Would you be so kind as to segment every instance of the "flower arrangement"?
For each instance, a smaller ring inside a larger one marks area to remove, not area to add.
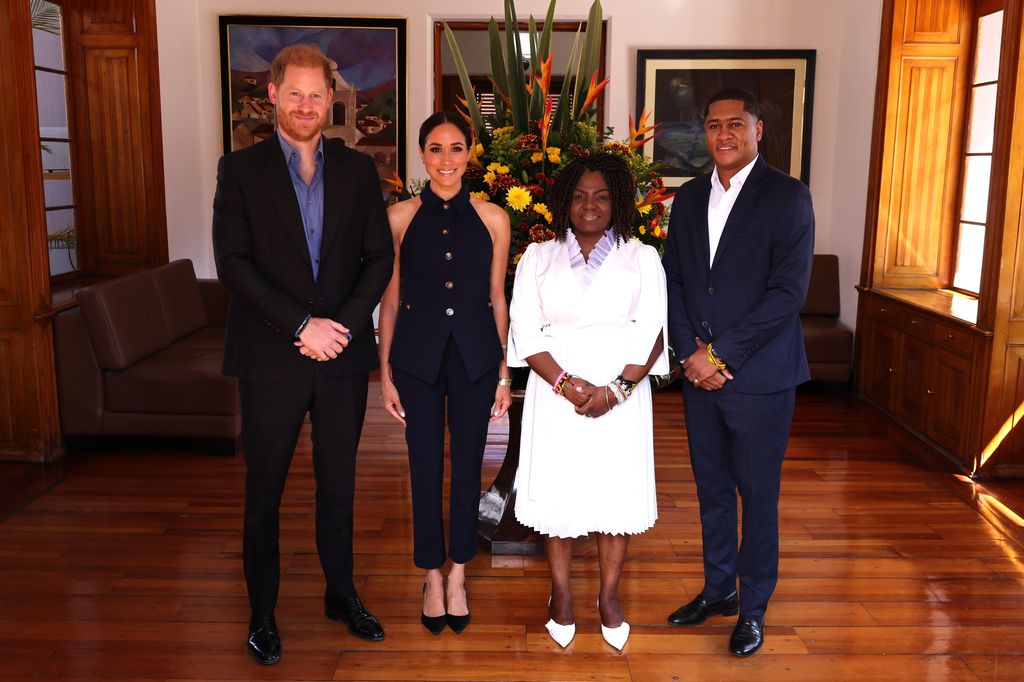
[[[494,87],[496,112],[489,120],[482,116],[455,37],[446,24],[444,29],[464,90],[461,113],[472,127],[476,139],[464,180],[474,197],[501,205],[509,214],[512,232],[507,278],[510,287],[517,263],[530,243],[550,240],[555,236],[549,225],[553,219],[545,199],[559,172],[575,158],[605,151],[621,156],[627,162],[637,186],[635,222],[632,226],[633,237],[662,251],[667,232],[665,200],[669,197],[655,164],[644,157],[640,149],[656,132],[643,111],[635,124],[630,117],[628,137],[622,141],[611,141],[613,130],[597,131],[596,120],[599,98],[609,79],[598,82],[602,12],[600,0],[595,0],[589,11],[586,31],[578,31],[568,62],[567,75],[556,103],[551,91],[552,61],[550,46],[555,0],[550,1],[542,31],[538,32],[532,15],[527,22],[531,47],[531,71],[527,75],[520,66],[525,60],[517,33],[505,30],[506,65],[496,20],[492,17],[489,23],[492,82]],[[513,0],[505,0],[505,26],[519,26]],[[391,181],[397,192],[404,189],[398,177]]]
[[[454,35],[446,25],[444,32],[456,64],[465,96],[459,100],[465,109],[460,111],[475,132],[476,140],[465,180],[474,196],[501,205],[509,214],[512,231],[509,265],[510,279],[520,258],[530,243],[554,239],[546,197],[559,172],[575,158],[604,151],[619,155],[627,162],[637,186],[636,213],[632,231],[633,237],[662,251],[667,232],[664,202],[669,196],[655,164],[644,157],[640,149],[656,132],[643,111],[635,124],[630,117],[628,138],[612,142],[613,130],[600,131],[595,128],[599,98],[609,79],[598,82],[602,12],[600,0],[595,0],[589,11],[586,31],[578,31],[568,62],[567,74],[556,103],[551,88],[553,54],[550,49],[555,0],[551,0],[542,30],[538,32],[534,18],[529,16],[528,31],[531,48],[531,69],[528,75],[519,65],[525,63],[521,46],[515,31],[505,31],[506,65],[496,21],[492,16],[489,27],[492,80],[495,92],[495,114],[487,121],[480,110]],[[505,26],[518,26],[514,0],[505,0]]]

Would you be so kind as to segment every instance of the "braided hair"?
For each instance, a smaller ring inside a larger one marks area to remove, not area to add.
[[[578,157],[568,164],[557,176],[549,198],[552,209],[552,228],[558,241],[565,241],[571,225],[570,210],[573,192],[585,171],[596,171],[602,174],[609,188],[612,205],[612,215],[611,226],[618,240],[625,242],[629,239],[636,213],[635,200],[636,189],[634,180],[627,164],[619,155],[603,152],[584,157]]]

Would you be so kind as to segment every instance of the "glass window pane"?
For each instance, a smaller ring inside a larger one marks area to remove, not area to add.
[[[42,8],[32,19],[32,50],[35,54],[36,66],[63,71],[63,42],[60,37],[61,25],[60,7],[50,2],[44,2]]]
[[[970,128],[967,153],[993,153],[993,139],[997,85],[991,84],[973,88],[972,93],[970,119]]]
[[[74,271],[78,269],[77,245],[74,239],[69,240],[58,238],[52,238],[48,242],[50,275],[52,276]]]
[[[953,281],[954,287],[975,293],[979,291],[985,235],[985,226],[966,223],[961,223],[957,251],[956,267]]]
[[[74,205],[72,182],[69,175],[53,173],[43,175],[44,198],[46,207]]]
[[[48,236],[61,235],[65,234],[74,229],[74,211],[71,209],[59,209],[61,210],[46,211],[47,229]]]
[[[42,167],[45,177],[47,172],[67,172],[70,168],[70,145],[65,142],[44,141],[42,144],[41,156],[42,154]]]
[[[986,222],[991,164],[991,156],[966,157],[965,176],[963,186],[963,199],[960,219],[969,221],[982,223]]]
[[[997,80],[998,75],[1003,17],[1004,12],[1000,11],[995,13],[981,17],[978,23],[977,52],[976,51],[974,83],[993,81]]]
[[[67,137],[67,120],[65,82],[65,75],[36,70],[37,99],[39,114],[39,123],[41,130],[63,130],[61,137]]]

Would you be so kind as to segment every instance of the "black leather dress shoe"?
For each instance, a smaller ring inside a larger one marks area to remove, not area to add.
[[[668,622],[674,626],[693,626],[701,623],[711,616],[716,615],[725,615],[730,616],[738,613],[738,602],[737,593],[735,592],[721,599],[711,600],[702,593],[697,595],[697,597],[674,612],[668,618]]]
[[[272,614],[259,618],[254,618],[250,620],[247,649],[251,656],[259,663],[266,665],[277,663],[281,657],[281,642],[274,617]]]
[[[326,617],[347,624],[348,631],[353,635],[366,640],[375,641],[383,640],[385,635],[382,627],[377,618],[368,612],[358,596],[354,594],[347,597],[334,597],[326,594],[324,600]]]
[[[740,616],[731,636],[729,647],[731,654],[740,657],[747,657],[756,652],[762,645],[764,641],[763,626],[763,620],[756,617]]]

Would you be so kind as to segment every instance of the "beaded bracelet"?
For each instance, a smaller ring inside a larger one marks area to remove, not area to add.
[[[638,383],[627,379],[620,374],[611,383],[615,385],[623,392],[623,400],[628,397],[632,393]]]
[[[563,380],[569,373],[563,370],[552,384],[552,391],[557,394],[563,395],[562,390],[562,386]]]
[[[622,388],[617,384],[613,381],[614,382],[609,383],[606,388],[610,389],[612,393],[616,398],[616,404],[624,402],[626,398],[626,396]]]

